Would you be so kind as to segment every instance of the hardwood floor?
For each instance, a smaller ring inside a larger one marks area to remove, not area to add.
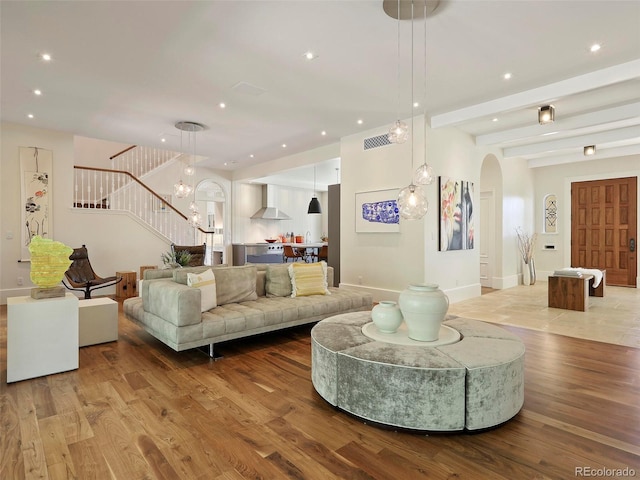
[[[374,427],[333,408],[314,391],[310,378],[310,326],[222,344],[218,349],[226,357],[215,363],[197,351],[175,353],[120,315],[118,342],[81,348],[79,370],[6,385],[6,305],[0,309],[0,357],[1,361],[0,406],[2,429],[0,456],[2,479],[256,479],[576,479],[576,469],[611,469],[598,478],[620,478],[613,469],[632,469],[640,477],[640,349],[591,341],[513,327],[503,327],[521,337],[526,344],[525,405],[516,417],[498,428],[474,434],[415,434]]]

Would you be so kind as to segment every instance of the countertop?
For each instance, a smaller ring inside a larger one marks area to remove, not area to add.
[[[329,244],[326,242],[320,242],[298,243],[284,243],[276,242],[272,243],[262,242],[257,243],[233,243],[233,245],[252,246],[265,246],[269,245],[280,246],[289,245],[296,248],[318,248]]]

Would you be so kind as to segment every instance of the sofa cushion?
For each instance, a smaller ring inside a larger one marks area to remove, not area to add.
[[[291,281],[292,289],[291,297],[315,295],[321,295],[330,294],[327,284],[327,263],[323,261],[316,263],[293,263],[288,266],[288,269]]]
[[[217,306],[216,293],[216,280],[213,271],[209,268],[201,273],[187,273],[187,285],[194,288],[199,288],[201,292],[201,312],[207,311]]]
[[[241,302],[245,301],[256,300],[258,296],[256,292],[257,270],[255,266],[234,266],[230,267],[223,267],[215,268],[217,304],[222,305]]]
[[[292,287],[291,280],[288,269],[288,265],[268,265],[266,269],[266,297],[290,297],[292,293]]]
[[[172,273],[173,281],[182,284],[187,285],[187,278],[188,274],[193,273],[198,274],[202,273],[211,268],[210,266],[200,266],[196,267],[187,267],[172,269]]]

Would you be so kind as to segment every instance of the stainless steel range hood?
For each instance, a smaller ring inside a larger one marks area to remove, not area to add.
[[[274,200],[275,196],[274,187],[271,185],[262,185],[262,208],[260,209],[249,218],[254,219],[284,220],[291,219],[287,214],[278,209],[275,205]]]

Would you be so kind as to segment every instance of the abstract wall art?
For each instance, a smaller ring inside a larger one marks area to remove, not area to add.
[[[51,199],[52,193],[52,151],[34,147],[20,147],[19,152],[22,188],[21,196],[22,200],[21,211],[22,226],[21,231],[21,259],[26,260],[30,259],[29,246],[32,239],[37,235],[43,238],[52,238],[52,203]]]
[[[356,193],[355,198],[355,217],[356,233],[363,233],[374,232],[383,233],[390,233],[399,232],[399,224],[400,218],[397,200],[399,189],[390,189],[388,190],[382,190]]]
[[[474,249],[473,196],[474,192],[474,183],[466,181],[458,180],[442,176],[439,179],[440,224],[439,247],[441,251]]]

